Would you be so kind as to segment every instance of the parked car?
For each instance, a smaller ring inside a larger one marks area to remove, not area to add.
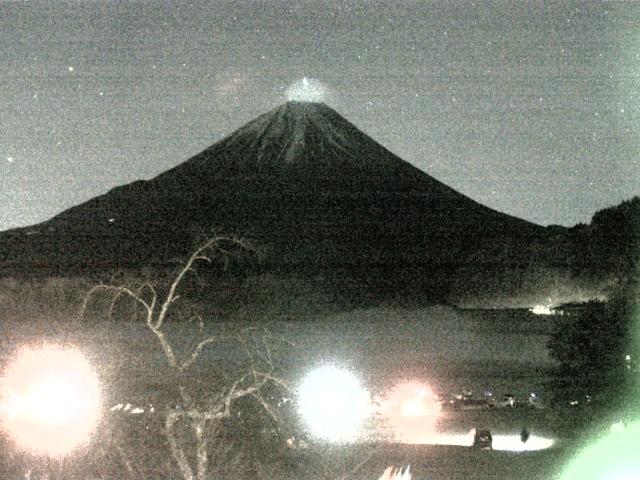
[[[472,447],[482,449],[492,449],[492,436],[489,430],[476,430],[474,436]]]

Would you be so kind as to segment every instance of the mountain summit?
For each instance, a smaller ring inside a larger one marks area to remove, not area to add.
[[[352,169],[356,168],[367,169],[392,168],[393,162],[383,161],[387,155],[381,155],[381,146],[373,141],[335,111],[322,103],[290,101],[248,123],[222,142],[226,149],[246,151],[252,157],[246,161],[255,162],[267,161],[272,162],[312,164],[319,168],[340,170],[340,168]],[[367,161],[376,157],[377,162]],[[339,171],[327,172],[339,175]]]
[[[257,184],[251,188],[267,188],[270,182],[289,184],[285,189],[296,188],[293,182],[301,182],[307,187],[329,194],[347,190],[350,194],[373,188],[386,191],[418,188],[424,192],[424,187],[431,189],[431,194],[454,194],[452,190],[391,153],[329,107],[322,103],[300,102],[290,101],[250,122],[219,142],[175,168],[157,177],[160,182],[188,181],[190,177],[206,175],[211,180],[230,176],[237,180],[247,181],[254,180]]]
[[[504,250],[517,251],[520,244],[545,233],[545,229],[480,205],[394,155],[325,104],[290,101],[262,115],[195,156],[152,179],[118,187],[105,194],[70,209],[41,224],[4,233],[0,239],[1,254],[5,265],[35,265],[49,269],[90,269],[164,262],[190,251],[195,233],[214,229],[246,235],[266,249],[266,268],[316,275],[340,275],[370,283],[399,277],[408,282],[434,277],[439,270],[450,273],[476,259],[503,262]]]
[[[234,133],[228,140],[228,145],[242,146],[248,145],[250,149],[256,152],[258,160],[268,159],[272,161],[288,163],[299,162],[311,162],[325,164],[330,159],[324,155],[334,150],[342,152],[344,160],[357,158],[358,136],[357,129],[325,104],[291,101],[259,117]]]

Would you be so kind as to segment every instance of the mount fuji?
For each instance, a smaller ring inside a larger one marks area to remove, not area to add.
[[[124,185],[69,209],[40,224],[0,233],[0,261],[6,269],[37,269],[49,271],[87,271],[165,263],[190,251],[196,233],[213,229],[247,236],[266,251],[262,268],[313,275],[347,277],[372,285],[426,285],[435,291],[446,290],[447,276],[474,263],[480,268],[510,268],[520,262],[517,252],[549,235],[548,229],[485,207],[444,184],[390,152],[324,103],[288,102],[260,116],[193,157],[154,178]]]

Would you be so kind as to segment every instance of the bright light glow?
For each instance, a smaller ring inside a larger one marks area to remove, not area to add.
[[[640,422],[636,422],[618,431],[609,433],[606,437],[597,441],[579,454],[570,464],[564,472],[561,478],[563,480],[628,480],[640,478],[640,456],[638,456],[638,438],[640,438]]]
[[[529,311],[535,315],[555,315],[556,311],[551,307],[547,305],[537,305],[534,307],[529,309]]]
[[[357,378],[349,371],[330,365],[326,365],[312,371],[304,378],[298,390],[299,412],[314,435],[323,439],[334,442],[354,441],[358,438],[364,421],[371,415],[371,406],[369,393],[363,388]]]
[[[542,450],[552,447],[556,442],[552,439],[533,435],[529,437],[528,441],[523,443],[519,435],[492,435],[492,449],[497,450],[518,452]],[[405,443],[419,444],[442,445],[447,445],[471,447],[473,444],[475,430],[472,430],[466,434],[430,433],[425,433],[421,439],[415,438],[415,441],[410,441]]]
[[[622,421],[618,421],[620,422],[613,423],[610,428],[610,432],[613,433],[622,433],[624,430],[624,424]]]
[[[437,397],[428,385],[417,381],[409,381],[400,383],[386,393],[380,400],[380,407],[383,417],[390,428],[393,436],[396,440],[406,443],[424,443],[433,434],[437,420],[440,414],[441,406],[438,401]]]
[[[53,346],[45,346],[38,348],[28,348],[20,351],[14,362],[8,367],[2,380],[0,395],[0,417],[3,427],[19,445],[36,453],[52,456],[64,456],[87,440],[98,421],[101,403],[99,383],[96,375],[89,363],[78,350]]]
[[[289,86],[286,92],[287,101],[316,102],[322,102],[326,100],[328,95],[328,88],[317,79],[305,77]]]
[[[533,451],[546,449],[552,447],[555,443],[553,439],[545,438],[532,435],[528,438],[527,442],[522,442],[520,435],[493,435],[492,448],[495,450],[516,451],[520,452],[525,451]]]
[[[551,307],[543,305],[537,305],[533,308],[529,310],[534,314],[539,315],[555,315],[555,312]]]

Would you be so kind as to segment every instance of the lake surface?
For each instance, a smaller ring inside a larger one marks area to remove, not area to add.
[[[321,363],[336,364],[352,370],[374,389],[384,389],[400,378],[428,381],[439,394],[446,395],[469,389],[479,398],[488,390],[499,398],[508,393],[523,397],[534,391],[544,397],[544,385],[547,379],[546,369],[553,365],[546,347],[550,332],[562,317],[534,315],[525,310],[462,310],[444,306],[420,309],[374,308],[288,319],[260,319],[258,311],[249,323],[243,317],[242,326],[261,326],[272,338],[286,341],[277,347],[274,357],[283,368],[283,375],[293,381]],[[6,360],[18,346],[42,341],[67,342],[75,345],[88,354],[106,379],[131,377],[140,382],[156,383],[162,379],[166,362],[156,339],[142,322],[109,322],[89,323],[78,327],[37,324],[0,323],[1,348],[0,353]],[[167,334],[185,355],[200,335],[216,335],[229,328],[230,321],[207,324],[201,334],[196,324],[167,324]],[[241,361],[235,348],[217,346],[204,352],[199,362],[202,367],[218,368],[226,362]]]
[[[533,315],[525,310],[462,310],[441,306],[421,309],[378,308],[286,319],[261,319],[257,313],[253,319],[261,322],[241,322],[244,327],[260,325],[275,340],[274,357],[282,376],[294,385],[310,370],[325,362],[351,369],[373,393],[382,393],[400,380],[424,381],[444,397],[465,389],[473,391],[475,398],[483,398],[484,391],[491,391],[498,399],[508,392],[523,399],[534,390],[544,399],[548,368],[553,365],[546,348],[549,335],[561,317]],[[105,391],[106,409],[117,402],[155,398],[170,380],[165,359],[156,339],[144,324],[123,321],[88,323],[77,327],[40,324],[0,324],[0,353],[5,364],[19,346],[43,342],[70,343],[85,352],[100,374]],[[537,452],[479,452],[458,446],[436,445],[388,445],[375,451],[363,470],[351,478],[377,478],[387,466],[411,464],[415,479],[510,478],[547,479],[561,466],[573,448],[562,441],[551,449]],[[548,409],[501,410],[492,411],[444,412],[437,426],[438,430],[450,434],[465,434],[472,428],[490,428],[495,435],[516,435],[525,424],[533,434],[556,438],[563,434],[555,428],[554,413]],[[204,352],[192,374],[204,383],[229,364],[242,361],[243,357],[234,347],[217,346]],[[167,324],[167,332],[179,351],[186,354],[200,335],[215,335],[229,329],[229,321],[207,324],[201,333],[195,324]],[[316,478],[311,475],[298,477],[291,471],[281,478]]]

